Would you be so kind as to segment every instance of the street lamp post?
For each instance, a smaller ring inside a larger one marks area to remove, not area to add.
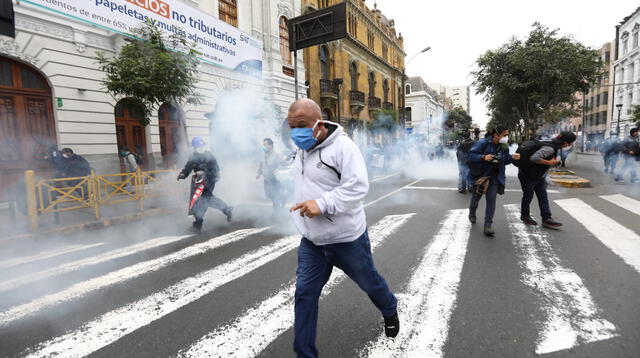
[[[402,117],[402,126],[404,129],[406,122],[406,87],[405,89],[406,74],[405,69],[406,71],[406,66],[414,59],[419,55],[428,51],[432,48],[428,46],[417,53],[413,56],[406,62],[405,63],[402,70],[402,90],[401,88],[402,94],[402,107],[401,111]]]
[[[620,122],[621,110],[623,106],[623,104],[617,104],[616,107],[618,109],[618,113],[616,129],[616,136],[619,137],[620,131]]]

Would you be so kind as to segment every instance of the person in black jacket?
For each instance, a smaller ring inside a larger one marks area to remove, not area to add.
[[[232,208],[221,199],[212,194],[216,183],[219,179],[220,171],[217,161],[211,152],[206,149],[206,145],[204,139],[200,137],[195,137],[192,141],[192,146],[194,147],[194,151],[189,158],[184,168],[178,175],[178,180],[187,178],[192,172],[196,174],[192,179],[191,193],[190,198],[192,198],[196,187],[195,184],[196,175],[203,175],[205,183],[204,190],[199,198],[189,212],[189,215],[194,215],[193,231],[198,232],[201,230],[206,212],[209,206],[221,210],[226,216],[229,223],[232,219]]]
[[[530,205],[533,199],[534,193],[537,198],[542,218],[542,225],[548,228],[558,228],[563,225],[553,219],[548,200],[546,177],[548,169],[559,164],[562,160],[557,158],[561,150],[569,148],[576,139],[576,135],[572,132],[566,131],[561,133],[549,142],[536,142],[531,145],[537,145],[536,150],[529,156],[523,156],[523,160],[528,162],[519,165],[518,177],[520,181],[523,193],[521,204],[521,220],[528,225],[537,225],[537,223],[530,215]]]
[[[89,163],[86,159],[79,155],[75,154],[71,148],[64,148],[61,150],[62,158],[56,166],[58,170],[57,176],[61,178],[78,177],[82,177],[90,175],[91,171],[91,167]]]
[[[463,194],[472,191],[473,185],[469,176],[469,168],[467,162],[469,153],[474,142],[470,137],[469,133],[463,133],[463,139],[458,145],[456,153],[458,164],[459,171],[458,192]]]
[[[628,171],[630,173],[630,182],[635,183],[640,182],[640,179],[637,178],[636,158],[638,157],[640,151],[639,136],[638,128],[632,128],[630,131],[630,136],[623,141],[621,150],[623,161],[623,165],[615,179],[616,182],[624,182],[624,177]]]

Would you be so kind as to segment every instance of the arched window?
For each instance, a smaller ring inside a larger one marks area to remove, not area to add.
[[[224,21],[233,26],[237,27],[238,25],[237,4],[237,0],[219,0],[219,16],[220,20]]]
[[[353,91],[357,91],[358,89],[358,73],[357,64],[354,60],[353,62],[351,62],[349,71],[350,75],[351,83],[351,90]]]
[[[371,72],[370,70],[368,78],[369,86],[369,97],[375,97],[375,84],[376,86],[375,74],[372,70]]]
[[[163,164],[167,166],[175,163],[176,158],[175,158],[179,151],[186,148],[186,136],[183,119],[184,115],[180,107],[171,103],[165,103],[158,109],[159,129],[161,152],[163,159]]]
[[[325,46],[321,46],[320,49],[320,55],[321,75],[321,79],[330,79],[330,56],[329,49]]]
[[[280,49],[281,54],[284,65],[285,64],[291,65],[292,63],[291,54],[289,46],[289,34],[287,24],[287,20],[283,15],[279,20]]]
[[[387,79],[384,79],[383,82],[383,101],[385,102],[389,102],[389,84]]]
[[[406,84],[405,87],[405,94],[411,94],[411,86],[410,84]]]
[[[145,127],[142,122],[144,118],[144,113],[141,104],[135,100],[130,98],[126,98],[119,101],[116,105],[114,110],[115,114],[116,134],[118,147],[126,147],[131,151],[142,155],[146,155],[146,142]]]

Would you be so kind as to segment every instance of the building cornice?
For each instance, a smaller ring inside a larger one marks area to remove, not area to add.
[[[358,6],[353,3],[354,0],[348,1],[348,5],[351,10],[355,10],[360,17],[366,19],[368,23],[368,28],[374,28],[378,34],[385,38],[399,53],[406,57],[403,47],[399,45],[399,38],[393,38],[387,33],[381,30],[380,26],[376,22],[371,15]]]
[[[378,55],[367,46],[358,40],[354,38],[348,33],[345,39],[346,39],[360,49],[366,52],[367,54],[375,59],[393,72],[402,75],[402,69],[395,67]]]

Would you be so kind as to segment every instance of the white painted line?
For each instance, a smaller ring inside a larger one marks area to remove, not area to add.
[[[451,191],[458,191],[458,188],[448,187],[437,187],[417,186],[410,186],[405,188],[405,189],[410,190],[430,190]],[[505,192],[515,192],[522,193],[522,189],[505,189]],[[549,189],[547,189],[547,192],[551,194],[556,194],[561,193],[557,190]]]
[[[545,316],[536,345],[535,354],[544,354],[572,348],[581,344],[609,339],[617,336],[616,327],[609,321],[601,317],[602,313],[594,301],[589,291],[584,285],[580,277],[571,269],[564,267],[549,242],[549,234],[537,227],[529,227],[520,221],[520,209],[518,204],[504,205],[512,235],[522,269],[522,281],[538,294]]]
[[[135,254],[142,251],[176,242],[194,235],[184,235],[182,236],[172,236],[156,238],[132,245],[107,252],[102,254],[71,262],[45,270],[20,276],[0,282],[0,293],[9,290],[34,282],[58,275],[76,271],[82,268]]]
[[[364,205],[365,208],[376,203],[389,197],[419,182],[423,180],[424,179],[418,179],[400,188],[386,194]]]
[[[274,260],[297,247],[300,239],[300,235],[293,235],[281,239],[237,258],[191,277],[185,279],[163,290],[104,314],[72,331],[40,344],[22,353],[29,357],[78,357],[85,356],[100,349],[141,328],[191,303],[212,292],[223,285],[237,279]]]
[[[223,246],[243,239],[249,236],[254,235],[269,229],[269,227],[264,228],[240,230],[228,234],[213,238],[205,242],[197,244],[158,258],[138,263],[89,280],[77,283],[61,291],[41,297],[27,303],[12,307],[0,313],[0,327],[4,327],[12,322],[34,314],[46,308],[75,299],[79,298],[93,291],[117,284],[163,268],[173,264],[210,251]]]
[[[390,178],[394,177],[400,174],[401,173],[394,173],[389,175],[383,176],[374,177],[372,181],[371,179],[371,182],[376,182],[384,180]]]
[[[450,318],[456,304],[457,292],[467,247],[471,226],[467,219],[468,209],[450,210],[430,245],[426,248],[420,263],[413,273],[404,293],[399,296],[399,312],[401,327],[399,335],[394,339],[390,339],[382,334],[374,341],[366,345],[360,356],[385,358],[396,357],[442,357],[444,345],[448,336]]]
[[[612,195],[600,196],[601,198],[610,202],[614,204],[635,214],[640,215],[640,201],[633,199],[621,194]]]
[[[555,201],[562,209],[566,211],[579,222],[608,248],[620,257],[637,271],[640,272],[640,236],[633,231],[623,226],[614,220],[594,209],[590,206],[579,199],[564,199]]]
[[[220,327],[200,339],[185,351],[180,352],[178,356],[189,357],[253,357],[259,353],[280,335],[292,326],[294,321],[293,308],[295,289],[295,280],[281,290],[254,307],[249,309],[228,324]],[[386,216],[369,230],[372,251],[376,248],[382,241],[393,234],[415,214]],[[323,289],[323,297],[329,294],[346,276],[336,269]]]
[[[55,257],[74,252],[80,251],[99,246],[104,245],[102,241],[101,243],[97,243],[85,245],[76,245],[68,246],[24,257],[15,258],[0,262],[0,269],[10,268],[11,267],[43,260]]]

